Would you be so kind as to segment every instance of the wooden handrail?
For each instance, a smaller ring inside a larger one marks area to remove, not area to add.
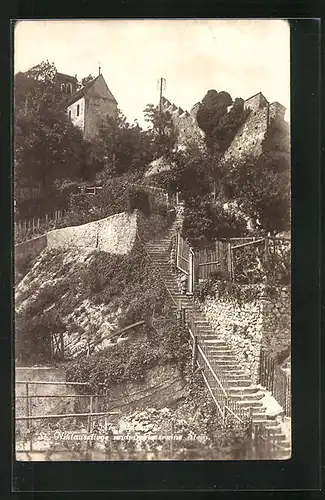
[[[90,384],[87,382],[76,382],[56,381],[22,381],[16,380],[15,383],[18,384],[45,385],[72,385],[87,386]]]
[[[265,241],[266,238],[260,238],[262,239],[252,241],[245,243],[237,245],[231,247],[231,251],[232,250],[244,247],[251,245],[257,244]]]
[[[118,415],[121,413],[117,411],[116,412],[110,411],[111,412],[89,413],[82,413],[62,414],[58,414],[40,415],[36,415],[26,416],[16,417],[15,420],[37,420],[49,418],[71,418],[82,417],[97,416],[114,415]]]
[[[198,345],[197,347],[205,363],[208,367],[214,378],[218,384],[223,393],[226,399],[228,397],[227,393],[223,386],[221,382],[215,373],[212,367],[206,357],[199,344]],[[193,341],[194,341],[194,335],[189,326],[188,325],[188,329],[189,331]]]

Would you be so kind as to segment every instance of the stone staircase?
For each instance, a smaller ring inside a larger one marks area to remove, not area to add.
[[[279,441],[280,450],[276,458],[285,459],[290,456],[291,448],[291,443],[283,432],[280,423],[274,418],[269,418],[261,400],[265,393],[253,384],[238,362],[230,347],[213,331],[200,307],[194,302],[193,298],[181,293],[177,279],[177,273],[171,267],[169,250],[172,239],[181,220],[177,218],[162,238],[151,240],[146,243],[146,249],[150,257],[163,279],[172,298],[171,309],[176,314],[178,308],[185,308],[191,315],[195,323],[197,335],[210,364],[218,367],[218,372],[222,373],[226,386],[227,393],[230,399],[235,400],[239,407],[251,409],[253,424],[263,424],[264,428],[273,430]]]

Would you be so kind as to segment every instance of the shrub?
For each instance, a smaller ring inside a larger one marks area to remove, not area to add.
[[[91,390],[97,393],[107,393],[112,385],[128,381],[139,381],[143,380],[148,370],[161,364],[167,363],[176,363],[182,369],[184,363],[189,361],[190,353],[187,341],[187,332],[179,325],[171,321],[165,321],[158,331],[151,331],[149,337],[145,338],[139,336],[132,341],[117,344],[89,356],[83,356],[70,363],[66,372],[68,381],[88,382]]]
[[[196,198],[186,207],[184,215],[183,227],[182,231],[185,238],[188,239],[192,246],[197,248],[204,247],[217,239],[242,236],[247,235],[247,224],[245,220],[242,216],[235,214],[224,209],[220,205],[215,205],[209,201]]]
[[[144,215],[149,216],[151,212],[149,197],[148,193],[142,190],[133,187],[129,189],[128,198],[128,211],[131,212],[136,209],[139,209]]]

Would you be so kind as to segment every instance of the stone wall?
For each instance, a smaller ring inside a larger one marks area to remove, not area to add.
[[[71,116],[72,123],[77,127],[81,129],[83,133],[84,132],[85,120],[85,98],[83,97],[77,101],[71,104],[67,109],[68,115]],[[77,109],[79,105],[79,114],[77,113]]]
[[[81,251],[89,252],[93,250],[103,251],[115,254],[127,254],[133,246],[136,238],[138,213],[135,211],[131,214],[124,212],[103,219],[78,226],[75,226],[54,230],[47,233],[47,238],[48,248],[67,248],[76,247]]]
[[[207,319],[220,338],[228,344],[240,365],[251,379],[253,383],[258,383],[259,358],[261,346],[266,347],[269,353],[277,354],[286,347],[290,348],[290,295],[287,289],[280,289],[276,299],[257,298],[257,299],[240,303],[234,299],[224,297],[207,298],[203,307]]]
[[[224,156],[225,161],[239,158],[246,154],[250,153],[256,156],[262,153],[262,144],[268,125],[268,106],[251,109],[250,113],[244,124],[240,128]]]
[[[204,134],[198,126],[196,119],[196,114],[191,114],[187,111],[179,107],[167,100],[168,99],[163,98],[162,103],[162,108],[164,112],[169,112],[172,117],[173,123],[178,134],[177,143],[180,147],[192,141],[199,143],[203,143]]]
[[[105,97],[99,96],[94,97],[86,98],[86,105],[85,122],[84,135],[86,139],[92,138],[97,136],[99,132],[99,128],[102,123],[106,121],[107,117],[115,116],[117,108],[115,102]]]

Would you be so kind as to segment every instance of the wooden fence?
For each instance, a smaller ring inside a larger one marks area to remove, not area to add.
[[[197,270],[197,274],[196,279],[199,280],[203,279],[207,279],[213,274],[219,272],[228,274],[231,273],[231,268],[229,265],[229,247],[228,242],[224,241],[217,241],[210,247],[205,249],[201,249],[195,252],[195,266]]]
[[[176,254],[177,268],[190,277],[192,282],[188,284],[188,292],[193,293],[195,285],[201,280],[205,280],[218,273],[230,281],[249,284],[262,282],[272,278],[274,282],[290,282],[290,239],[273,237],[259,238],[250,237],[242,238],[233,238],[216,241],[207,248],[196,250],[192,248],[179,232],[177,238],[177,249]]]
[[[261,350],[260,356],[259,379],[259,383],[273,394],[275,398],[282,407],[286,416],[291,417],[291,380],[290,369],[285,370],[275,363],[275,360],[262,349]]]
[[[54,212],[45,214],[45,216],[41,217],[15,221],[14,223],[15,239],[19,241],[23,241],[48,231],[50,225],[59,222],[65,215],[67,212],[67,210],[55,210]]]

